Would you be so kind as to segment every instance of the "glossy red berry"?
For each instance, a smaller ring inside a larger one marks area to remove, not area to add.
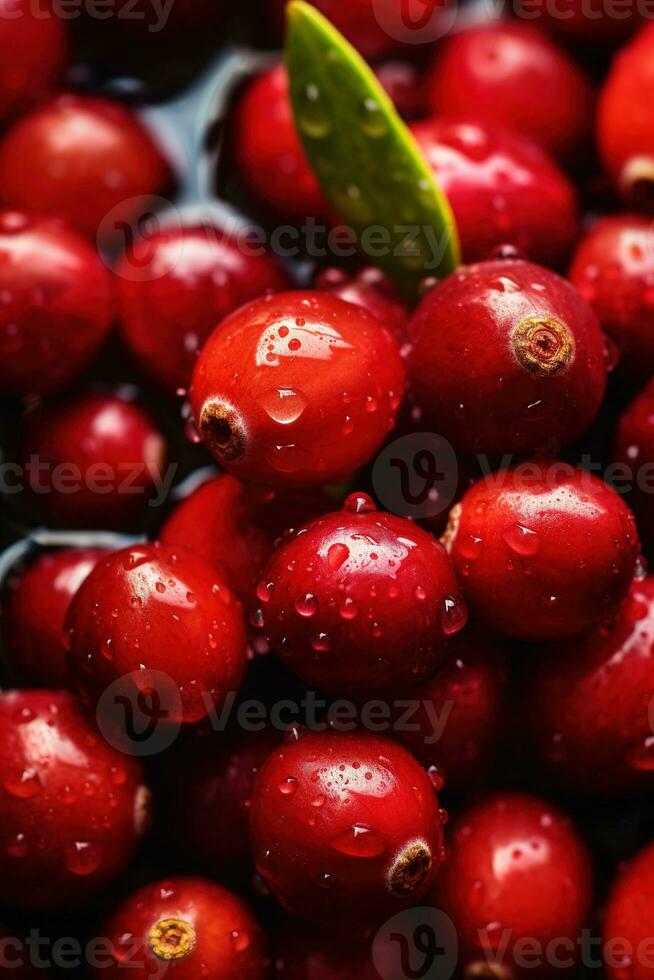
[[[351,276],[342,270],[335,268],[325,270],[316,278],[316,288],[322,290],[365,309],[391,330],[400,341],[404,341],[409,312],[399,293],[387,277],[376,267],[367,267]]]
[[[557,778],[575,789],[599,793],[604,796],[619,796],[626,792],[651,788],[654,777],[654,744],[650,704],[654,695],[654,664],[651,659],[654,642],[654,578],[636,581],[611,622],[599,624],[581,638],[543,650],[533,665],[524,696],[525,716],[531,729],[539,762],[549,767]]]
[[[47,405],[28,416],[22,443],[24,466],[29,485],[39,505],[52,521],[78,527],[122,528],[141,515],[163,480],[167,451],[166,442],[149,417],[139,406],[112,394],[88,394],[55,406]]]
[[[278,488],[318,485],[345,478],[370,459],[392,427],[404,390],[404,372],[396,339],[375,317],[350,303],[316,290],[279,294],[256,300],[227,317],[206,342],[194,371],[190,397],[197,428],[203,442],[225,468],[242,479]]]
[[[291,285],[279,264],[267,255],[253,253],[245,238],[234,238],[219,229],[204,226],[161,231],[131,245],[116,268],[122,331],[126,341],[145,371],[173,391],[188,386],[198,352],[213,329],[225,316],[243,304],[269,291],[279,291]]]
[[[0,294],[4,298],[0,308],[0,389],[4,395],[48,394],[66,385],[91,361],[108,333],[114,310],[112,286],[108,273],[93,250],[82,237],[59,222],[36,219],[17,212],[0,212],[0,251],[4,257],[0,270]]]
[[[460,577],[470,609],[484,622],[504,635],[542,642],[576,635],[613,613],[631,584],[640,551],[634,516],[619,495],[598,477],[559,461],[530,461],[478,481],[453,510],[445,537],[447,547]]]
[[[67,692],[33,691],[7,691],[0,693],[0,721],[3,734],[3,749],[0,766],[0,898],[3,903],[34,908],[59,907],[77,903],[103,887],[126,867],[147,824],[149,795],[142,783],[142,770],[136,759],[127,757],[103,741],[83,712],[77,699]]]
[[[417,903],[433,884],[443,858],[443,824],[436,793],[424,769],[402,748],[391,741],[365,733],[311,733],[274,751],[256,777],[251,807],[251,832],[257,868],[285,909],[309,920],[353,928],[362,923],[380,921],[407,906]]]
[[[263,573],[258,593],[264,629],[270,643],[292,669],[307,682],[336,693],[364,696],[392,693],[414,687],[440,664],[446,655],[446,638],[464,627],[466,612],[451,564],[443,547],[433,536],[406,519],[378,511],[365,495],[355,494],[348,498],[342,511],[315,519],[278,548]]]
[[[603,930],[603,952],[604,974],[608,980],[651,980],[654,975],[654,966],[651,955],[652,945],[651,907],[654,900],[654,844],[650,843],[639,852],[619,874],[611,889],[605,908]]]
[[[354,980],[379,980],[380,974],[373,961],[372,951],[375,932],[370,931],[354,936],[339,936],[336,942],[333,929],[316,927],[298,920],[289,919],[274,937],[273,946],[274,980]]]
[[[553,272],[525,261],[503,259],[467,266],[449,276],[424,297],[409,324],[410,351],[407,364],[413,391],[427,421],[460,451],[491,454],[530,453],[546,447],[555,449],[580,437],[594,419],[602,401],[608,372],[605,343],[596,315],[572,286]]]
[[[654,30],[651,24],[641,31],[630,45],[624,47],[616,57],[600,94],[597,121],[597,137],[601,156],[617,190],[626,200],[651,211],[654,206],[654,135],[651,125],[651,104],[649,96],[654,79]]]
[[[654,514],[652,508],[652,474],[654,470],[654,378],[645,387],[621,416],[617,428],[613,453],[614,460],[622,465],[631,489],[628,499],[636,515],[640,534],[647,554],[654,552]]]
[[[486,259],[495,247],[509,242],[517,246],[533,261],[556,267],[562,265],[574,244],[578,231],[578,215],[574,188],[568,179],[538,145],[525,137],[489,123],[433,118],[410,125],[415,137],[452,207],[461,242],[463,257],[467,263]]]
[[[68,45],[67,36],[67,26],[63,18],[45,5],[37,9],[26,0],[2,0],[0,7],[0,48],[4,54],[0,68],[0,119],[5,120],[46,93],[56,81],[65,63]]]
[[[111,965],[104,964],[95,971],[94,976],[108,980],[123,978],[128,968],[134,980],[160,976],[170,968],[177,980],[197,980],[200,976],[210,980],[263,980],[268,974],[261,931],[248,906],[232,892],[208,879],[197,877],[177,877],[150,883],[128,896],[102,926],[101,933],[111,944]]]
[[[94,239],[101,232],[108,235],[124,232],[125,224],[142,211],[147,203],[144,199],[163,190],[170,179],[168,165],[146,131],[127,108],[104,99],[78,95],[62,95],[34,109],[22,118],[9,130],[0,144],[0,200],[5,206],[63,218],[73,227]]]
[[[241,606],[211,568],[189,552],[157,544],[145,544],[117,551],[99,562],[78,591],[71,604],[67,618],[71,660],[79,684],[96,700],[111,683],[122,678],[127,692],[151,685],[152,672],[164,672],[179,691],[179,703],[166,706],[170,722],[195,722],[207,716],[212,704],[220,705],[228,693],[239,688],[245,669],[245,633]]]
[[[569,275],[571,281],[597,313],[602,327],[618,347],[619,367],[623,376],[637,382],[647,379],[654,373],[654,255],[650,220],[637,214],[619,214],[606,217],[598,221],[580,242],[574,255]]]
[[[10,578],[2,604],[2,633],[10,661],[30,682],[45,687],[67,687],[70,681],[63,640],[64,621],[72,598],[100,558],[107,553],[99,549],[72,549],[44,553],[16,575]]]
[[[592,91],[587,79],[571,58],[550,39],[546,33],[531,23],[497,21],[462,31],[449,39],[439,53],[427,82],[431,110],[436,116],[467,117],[503,125],[532,139],[552,155],[568,157],[581,147],[587,134],[592,106]]]
[[[513,793],[486,798],[461,813],[451,829],[448,857],[430,901],[452,919],[459,939],[459,962],[464,976],[519,980],[530,976],[542,980],[559,974],[565,960],[573,968],[578,956],[580,932],[586,926],[592,895],[591,868],[588,852],[566,816],[543,800],[524,794]]]

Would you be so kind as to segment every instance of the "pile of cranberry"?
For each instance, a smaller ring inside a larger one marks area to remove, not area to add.
[[[340,224],[311,169],[295,129],[285,67],[269,58],[230,91],[216,192],[245,216],[237,231],[174,208],[185,175],[128,97],[130,85],[107,86],[79,63],[87,36],[53,9],[25,0],[0,0],[0,389],[3,690],[0,695],[0,972],[31,976],[158,977],[168,970],[179,980],[371,980],[586,977],[637,980],[654,977],[654,578],[646,575],[654,531],[654,28],[624,4],[541,1],[492,22],[463,7],[439,39],[418,45],[385,29],[401,0],[313,0],[370,62],[407,124],[453,209],[463,264],[440,281],[426,268],[420,297],[411,299],[361,252],[341,260],[252,247],[251,230]],[[256,50],[281,41],[284,2],[265,0],[231,13],[227,5],[177,0],[155,45],[144,0],[141,19],[116,31],[154,59],[186,56],[201,35],[214,54],[237,38]],[[428,448],[435,433],[456,463],[454,475]],[[451,5],[432,4],[431,17],[451,17]]]

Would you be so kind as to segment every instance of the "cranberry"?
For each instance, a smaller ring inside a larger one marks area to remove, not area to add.
[[[504,259],[465,267],[448,277],[425,296],[409,324],[409,335],[412,345],[408,360],[409,378],[426,419],[459,450],[490,454],[525,453],[573,441],[585,432],[600,407],[606,386],[607,364],[604,339],[594,312],[572,286],[554,273],[525,261]]]
[[[180,707],[167,706],[170,722],[196,722],[208,714],[207,694],[215,705],[220,705],[229,691],[238,688],[245,670],[245,634],[240,605],[210,567],[189,552],[157,544],[144,544],[115,552],[98,563],[74,597],[66,621],[70,639],[71,662],[80,684],[95,698],[99,697],[110,683],[120,678],[135,690],[149,686],[153,670],[167,673],[179,691]],[[126,676],[140,671],[144,677],[142,683]]]
[[[597,138],[604,163],[615,185],[624,198],[650,210],[654,207],[654,135],[650,124],[651,108],[649,94],[654,83],[654,25],[647,25],[631,44],[622,49],[616,58],[601,91],[597,121]]]
[[[648,844],[633,859],[619,875],[613,885],[605,908],[603,932],[603,947],[604,974],[608,980],[651,980],[653,973],[651,953],[652,942],[651,910],[654,899],[654,844]]]
[[[234,122],[234,153],[236,165],[252,192],[272,210],[292,219],[303,219],[307,217],[324,217],[329,211],[329,206],[309,165],[296,130],[288,92],[288,80],[284,65],[279,65],[262,73],[250,83],[237,107]]]
[[[0,200],[6,205],[66,219],[71,226],[95,239],[103,219],[113,213],[107,233],[118,233],[146,204],[145,197],[163,190],[169,181],[169,169],[160,152],[136,118],[124,106],[99,98],[77,95],[62,95],[32,110],[8,131],[0,145]]]
[[[499,633],[522,639],[542,641],[574,636],[613,613],[629,588],[636,566],[639,548],[635,519],[619,495],[599,478],[561,462],[531,461],[479,481],[465,493],[462,502],[453,509],[446,536],[448,549],[464,586],[464,591],[472,611]]]
[[[289,281],[272,257],[249,253],[246,240],[235,238],[215,227],[189,227],[175,230],[162,230],[150,237],[132,244],[116,269],[124,338],[146,371],[171,390],[188,386],[198,351],[218,322],[236,308],[268,291],[278,291],[289,287]]]
[[[637,516],[638,526],[647,554],[654,552],[654,514],[652,510],[651,477],[651,470],[654,463],[654,379],[651,380],[634,400],[620,418],[615,439],[614,458],[625,467],[631,487],[630,501]]]
[[[0,389],[4,395],[47,394],[66,385],[92,360],[107,334],[113,317],[113,297],[109,276],[95,253],[85,240],[59,222],[35,219],[16,212],[0,212],[0,251],[4,258],[0,268]]]
[[[196,980],[200,977],[216,980],[263,980],[267,975],[261,931],[249,908],[242,900],[222,886],[200,877],[177,877],[148,884],[126,898],[103,926],[101,934],[109,939],[112,949],[112,965],[103,964],[93,973],[97,979],[114,980],[124,977],[127,969],[134,980],[160,976],[171,966],[177,980]]]
[[[509,242],[519,247],[529,258],[546,265],[561,266],[572,248],[578,232],[578,215],[574,187],[538,145],[523,136],[488,123],[433,118],[412,124],[411,129],[452,207],[460,237],[464,261],[469,262],[486,259],[494,247]]]
[[[26,0],[3,0],[0,4],[0,48],[3,54],[0,70],[0,118],[4,120],[37,99],[55,83],[65,63],[68,45],[66,26],[62,18],[50,10],[35,8]]]
[[[3,734],[3,750],[0,762],[0,839],[0,901],[33,908],[56,907],[79,902],[102,887],[125,868],[145,827],[148,799],[139,763],[106,744],[91,726],[75,697],[67,692],[35,690],[0,692],[0,721]]]
[[[316,927],[297,920],[288,920],[275,936],[274,945],[275,980],[380,980],[380,974],[373,963],[372,954],[373,935],[367,932],[363,935],[351,936],[339,936],[336,942],[333,929]]]
[[[43,554],[10,580],[2,605],[3,636],[11,661],[33,683],[54,688],[68,686],[69,677],[62,638],[65,618],[71,601],[76,592],[100,558],[107,553],[99,549],[73,549]]]
[[[573,787],[609,796],[652,786],[654,753],[649,705],[654,695],[654,668],[651,653],[654,642],[654,577],[641,581],[635,581],[612,622],[599,625],[582,637],[542,652],[528,678],[525,698],[526,716],[530,720],[539,760],[550,766],[554,773]]]
[[[367,267],[351,276],[336,268],[324,270],[317,278],[316,287],[355,305],[363,307],[391,330],[400,341],[404,341],[408,316],[408,310],[399,293],[383,273],[374,267]]]
[[[525,794],[514,793],[486,798],[460,814],[452,828],[447,861],[431,897],[434,904],[451,917],[459,938],[459,960],[464,976],[516,980],[528,977],[549,979],[560,971],[566,959],[574,967],[581,929],[585,927],[592,895],[590,857],[567,817],[545,801]]]
[[[326,925],[350,926],[378,921],[411,904],[416,904],[433,884],[443,857],[443,821],[436,794],[427,774],[405,750],[391,741],[367,733],[311,733],[274,751],[256,778],[251,805],[251,833],[258,870],[287,911]]]
[[[197,361],[190,396],[198,431],[206,446],[227,469],[243,479],[279,488],[317,485],[342,479],[369,460],[394,423],[404,389],[404,373],[396,340],[371,314],[324,292],[283,293],[256,300],[227,317],[207,341]]]
[[[166,457],[166,444],[163,437],[140,407],[112,394],[88,394],[59,405],[35,410],[33,419],[29,414],[23,438],[23,455],[30,485],[45,513],[55,522],[78,526],[119,528],[143,512],[149,499],[163,479]]]
[[[549,39],[543,31],[532,24],[506,21],[499,21],[467,29],[453,36],[440,52],[427,83],[432,112],[438,116],[472,116],[479,120],[502,124],[531,138],[554,156],[570,157],[582,145],[587,133],[591,109],[592,93],[588,80],[568,55]]]
[[[644,381],[654,373],[654,255],[652,248],[650,219],[634,214],[619,214],[604,218],[597,222],[579,244],[574,256],[569,275],[571,281],[595,310],[603,328],[616,344],[620,355],[620,368],[634,382]]]

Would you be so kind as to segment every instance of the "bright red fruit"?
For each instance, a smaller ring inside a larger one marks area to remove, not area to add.
[[[539,146],[525,137],[489,123],[432,118],[411,125],[411,129],[452,207],[460,238],[464,261],[471,262],[487,259],[493,248],[508,242],[515,245],[533,260],[555,268],[563,264],[575,242],[578,232],[578,215],[575,191],[569,180]]]
[[[245,670],[245,633],[241,606],[211,567],[187,551],[156,544],[144,544],[115,552],[98,563],[72,600],[66,622],[69,635],[71,662],[80,685],[94,698],[100,697],[110,683],[134,672],[131,684],[135,692],[151,685],[151,671],[167,673],[179,692],[180,706],[168,706],[170,722],[196,722],[208,714],[211,702],[220,706],[228,692],[238,689]],[[138,679],[138,671],[143,675],[142,686]]]
[[[531,23],[499,21],[464,30],[450,38],[439,52],[427,84],[431,111],[438,116],[469,117],[503,125],[532,139],[553,155],[568,157],[580,148],[587,133],[592,112],[592,91],[588,80],[567,54],[549,39],[546,33]]]
[[[603,931],[603,952],[604,974],[608,980],[651,980],[654,976],[654,962],[652,958],[652,935],[651,910],[654,899],[654,844],[650,844],[639,852],[619,875],[612,888],[605,907]]]
[[[242,479],[278,488],[310,486],[343,479],[370,459],[393,425],[404,390],[404,372],[396,339],[374,316],[348,302],[318,291],[300,291],[277,294],[253,301],[226,318],[210,337],[199,356],[193,377],[190,398],[198,431],[206,446],[226,469]]]
[[[4,903],[32,908],[59,907],[77,903],[100,889],[126,867],[148,820],[149,795],[143,784],[140,764],[105,743],[89,722],[76,698],[67,692],[33,691],[7,691],[0,693],[0,725],[3,735],[3,750],[0,765],[0,900]]]
[[[288,91],[288,80],[284,65],[279,65],[262,73],[250,83],[237,107],[234,122],[234,153],[236,165],[243,179],[257,197],[272,210],[287,218],[300,219],[325,216],[329,211],[329,206],[309,165],[295,127]]]
[[[305,681],[336,693],[366,696],[410,689],[431,673],[446,656],[446,638],[464,627],[466,612],[451,564],[442,545],[430,534],[404,518],[376,511],[370,499],[355,493],[348,498],[342,511],[315,519],[280,546],[264,570],[258,591],[264,630],[271,645]]]
[[[316,280],[316,288],[322,290],[365,309],[391,330],[400,341],[404,340],[409,313],[407,307],[395,287],[380,270],[374,267],[367,267],[350,276],[342,270],[335,268],[325,270],[319,274]]]
[[[380,921],[405,907],[418,903],[434,882],[443,858],[443,815],[429,777],[408,752],[389,740],[363,733],[340,734],[327,732],[308,734],[275,750],[260,770],[255,783],[250,813],[253,847],[258,870],[284,907],[290,912],[319,923],[353,927],[361,923]]]
[[[654,372],[654,256],[650,219],[634,214],[617,214],[600,219],[579,243],[568,275],[571,281],[597,313],[602,327],[617,345],[620,355],[619,367],[632,381],[639,382],[649,378]]]
[[[638,562],[639,544],[634,516],[619,495],[603,481],[588,473],[558,461],[530,461],[478,481],[452,511],[445,539],[471,609],[483,621],[504,635],[535,641],[559,639],[580,633],[601,619],[611,616],[629,588]]]
[[[448,857],[430,901],[452,918],[459,939],[459,962],[464,976],[517,980],[529,977],[545,980],[560,974],[566,961],[573,968],[578,956],[580,932],[586,926],[592,895],[591,867],[588,852],[567,817],[546,801],[524,794],[513,793],[486,798],[460,814],[451,831]]]
[[[113,317],[113,296],[110,278],[97,255],[84,239],[60,222],[36,219],[17,212],[0,212],[0,252],[4,259],[0,266],[0,293],[4,299],[0,307],[0,392],[5,395],[47,394],[64,386],[92,360],[107,334]]]
[[[611,623],[598,625],[584,636],[554,648],[548,647],[538,656],[528,677],[524,698],[525,716],[532,729],[539,760],[550,767],[555,775],[574,788],[611,796],[652,787],[654,776],[653,714],[650,705],[654,696],[654,578],[635,582]]]
[[[25,0],[3,0],[0,4],[0,48],[3,54],[0,70],[0,118],[4,120],[38,99],[55,83],[65,63],[68,45],[67,38],[67,26],[63,18],[49,9],[47,4],[37,8]]]
[[[224,887],[200,877],[177,877],[150,883],[127,897],[102,926],[101,935],[108,938],[112,947],[112,965],[96,969],[94,977],[112,980],[125,977],[126,970],[136,980],[160,976],[170,968],[177,980],[196,980],[201,977],[211,980],[263,980],[268,974],[261,931],[248,906],[239,898]]]
[[[62,636],[65,618],[72,598],[97,562],[106,552],[100,549],[73,549],[42,554],[17,575],[11,577],[2,604],[2,634],[11,661],[32,683],[53,688],[69,686],[69,675]]]
[[[132,243],[116,269],[123,336],[145,371],[172,390],[188,386],[198,352],[217,323],[239,306],[269,291],[279,291],[291,285],[277,262],[269,255],[251,254],[245,238],[238,239],[216,228],[205,227],[158,231],[154,236]]]
[[[654,379],[652,379],[638,395],[620,418],[617,429],[613,453],[614,459],[623,465],[631,488],[629,499],[637,518],[638,526],[646,552],[650,554],[654,549],[654,512],[652,506],[652,474],[654,470]]]
[[[490,454],[517,453],[524,454],[572,442],[586,431],[601,405],[608,375],[605,342],[595,313],[571,285],[551,271],[522,260],[503,259],[466,266],[444,280],[425,296],[409,323],[410,352],[407,363],[410,381],[426,420],[459,450]]]
[[[597,137],[604,164],[623,198],[651,211],[654,205],[654,132],[651,121],[651,90],[654,83],[654,25],[650,24],[639,33],[631,44],[623,48],[616,57],[600,94],[597,122]]]
[[[101,231],[107,235],[125,232],[125,224],[147,207],[146,197],[164,189],[170,178],[168,165],[148,134],[131,112],[121,105],[101,98],[77,95],[62,95],[34,109],[11,127],[0,144],[0,199],[5,206],[63,218],[73,227],[93,238]],[[99,228],[110,212],[114,212],[106,228]]]
[[[121,528],[143,512],[163,478],[167,452],[164,438],[141,408],[115,395],[88,394],[56,406],[47,405],[28,416],[22,443],[24,465],[29,484],[39,504],[52,521],[78,527]]]

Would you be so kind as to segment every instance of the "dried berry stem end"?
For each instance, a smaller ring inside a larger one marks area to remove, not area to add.
[[[203,407],[199,421],[199,430],[202,440],[213,455],[227,461],[236,460],[244,454],[246,445],[245,432],[245,427],[240,416],[233,407],[225,403],[217,401],[208,401]]]
[[[169,961],[181,959],[187,956],[192,950],[195,944],[196,938],[195,930],[192,924],[180,918],[173,917],[160,920],[151,929],[149,935],[149,944],[152,951],[158,958]]]
[[[575,353],[575,342],[574,337],[566,324],[554,316],[535,314],[524,318],[516,327],[511,338],[515,355],[520,364],[532,374],[545,377],[562,372],[573,361]]]
[[[404,849],[398,854],[388,873],[388,887],[393,894],[399,897],[409,896],[416,891],[425,880],[431,868],[432,862],[431,852],[426,842],[422,840],[416,840],[406,845]]]

